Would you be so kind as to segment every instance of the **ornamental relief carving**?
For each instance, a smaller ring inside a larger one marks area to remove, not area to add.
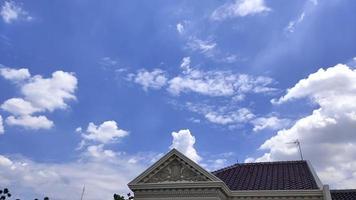
[[[174,159],[166,166],[161,169],[155,174],[151,177],[143,181],[149,183],[173,182],[182,182],[186,181],[191,182],[202,181],[206,181],[209,179],[189,166],[181,162],[177,159]]]

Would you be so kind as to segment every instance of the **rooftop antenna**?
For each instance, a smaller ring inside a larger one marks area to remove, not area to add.
[[[295,141],[287,143],[285,144],[294,144],[298,146],[300,156],[301,160],[305,160],[303,158],[303,156],[301,148],[300,142],[297,138]]]
[[[81,200],[83,200],[84,195],[85,191],[85,186],[84,184],[81,196]]]

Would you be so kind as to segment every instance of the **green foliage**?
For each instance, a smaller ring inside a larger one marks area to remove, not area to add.
[[[116,194],[113,195],[114,200],[134,200],[134,197],[130,195],[132,194],[128,193],[127,195],[127,199],[124,198],[126,197]]]
[[[11,197],[11,193],[9,192],[8,188],[4,188],[3,190],[0,190],[0,200],[6,200],[6,199]]]
[[[114,196],[113,194],[114,200],[125,200],[124,196],[118,195],[119,194],[114,194]]]
[[[8,188],[4,188],[2,191],[0,188],[0,200],[6,200],[8,199],[12,196]],[[44,200],[50,200],[49,197],[45,197]],[[38,200],[37,198],[33,200]],[[15,200],[19,200],[21,199],[17,199]]]

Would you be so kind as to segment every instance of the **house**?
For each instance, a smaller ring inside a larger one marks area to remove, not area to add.
[[[344,200],[356,200],[356,190],[329,190],[328,186],[322,184],[312,167],[308,161],[290,161],[236,164],[213,172],[209,172],[191,160],[175,149],[173,149],[127,185],[134,192],[135,200]]]

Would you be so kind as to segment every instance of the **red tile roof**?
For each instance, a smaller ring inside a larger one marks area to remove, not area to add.
[[[232,190],[296,190],[319,189],[313,175],[306,161],[282,161],[280,162],[272,162],[250,163],[240,163],[212,172],[212,173],[223,181]]]
[[[351,189],[353,190],[349,189],[351,190],[330,190],[331,195],[332,199],[333,200],[356,200],[356,189]]]

